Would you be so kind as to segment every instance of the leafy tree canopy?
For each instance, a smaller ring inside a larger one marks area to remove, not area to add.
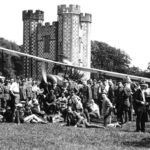
[[[2,51],[0,51],[0,70],[1,74],[5,76],[6,77],[11,78],[16,76],[17,75],[21,75],[23,70],[22,61],[21,57],[16,57],[16,55],[12,55],[11,53],[5,53]],[[20,51],[20,48],[15,42],[9,41],[3,38],[0,38],[0,46],[2,46],[2,47],[18,51]]]

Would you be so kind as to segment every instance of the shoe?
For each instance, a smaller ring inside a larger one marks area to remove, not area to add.
[[[140,132],[140,130],[136,130],[133,132]]]

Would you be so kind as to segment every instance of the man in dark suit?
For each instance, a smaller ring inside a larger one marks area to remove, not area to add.
[[[147,103],[145,99],[145,88],[147,87],[146,84],[142,83],[141,85],[140,83],[140,86],[134,94],[133,96],[134,96],[135,109],[136,117],[137,115],[136,122],[136,131],[138,132],[140,131],[145,132],[145,128],[146,116],[146,103]]]
[[[91,86],[92,94],[92,98],[93,98],[95,103],[99,105],[98,98],[98,93],[99,85],[97,83],[96,79],[93,80],[93,85]]]

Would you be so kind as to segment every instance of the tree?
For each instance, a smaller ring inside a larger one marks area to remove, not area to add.
[[[150,71],[150,61],[148,64],[147,70]]]
[[[23,71],[23,65],[21,57],[15,57],[19,55],[17,55],[12,53],[5,53],[2,51],[1,50],[0,59],[0,73],[1,71],[3,75],[9,78],[14,77],[17,75],[21,75]],[[20,51],[20,47],[15,43],[7,40],[3,38],[0,38],[0,46],[2,46],[2,47],[18,51]]]
[[[92,41],[91,45],[92,53],[91,52],[92,57],[91,58],[92,62],[91,66],[94,68],[107,70],[110,71],[114,71],[122,73],[127,73],[128,71],[129,66],[131,62],[131,59],[128,54],[127,54],[123,51],[119,49],[112,47],[105,43],[96,41]]]

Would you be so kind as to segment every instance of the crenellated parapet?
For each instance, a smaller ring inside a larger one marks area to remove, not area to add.
[[[55,28],[58,24],[57,20],[56,22],[55,20],[53,23],[52,21],[52,25],[50,22],[45,22],[44,24],[40,23],[38,23],[37,27],[40,28],[46,28],[55,26]]]
[[[92,21],[92,15],[87,13],[83,14],[85,13],[81,13],[80,16],[80,21],[83,22],[87,22],[91,23]]]
[[[45,22],[45,24],[43,24],[39,23],[37,27],[38,37],[38,39],[39,41],[43,39],[44,36],[50,36],[50,39],[56,39],[57,32],[58,22],[52,22],[52,24],[48,23],[50,22]]]
[[[24,10],[22,14],[22,18],[24,22],[24,20],[30,20],[28,19],[35,20],[42,20],[43,22],[44,18],[44,12],[40,10],[36,10],[35,12],[32,10]]]
[[[78,5],[69,5],[68,7],[65,5],[59,5],[58,7],[58,11],[57,9],[58,13],[57,11],[58,15],[66,13],[79,14],[80,14],[80,6]]]

